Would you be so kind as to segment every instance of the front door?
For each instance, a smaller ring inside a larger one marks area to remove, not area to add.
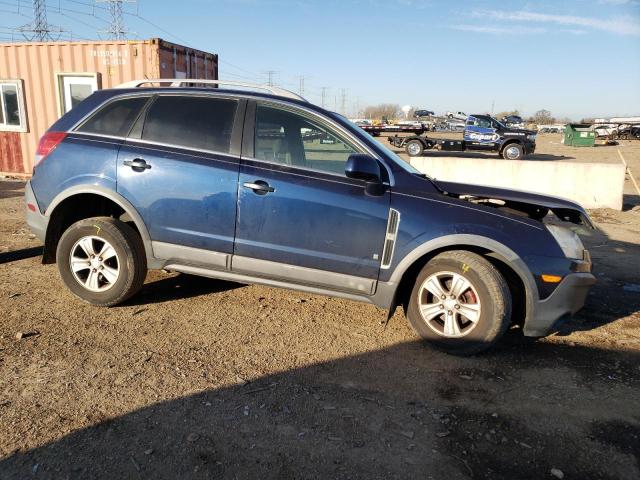
[[[148,229],[156,256],[162,258],[171,257],[198,263],[212,263],[219,267],[225,267],[232,252],[235,226],[241,123],[234,126],[237,118],[243,116],[241,105],[237,100],[204,95],[200,96],[160,95],[148,107],[145,118],[139,119],[118,155],[117,189],[140,213]],[[225,254],[219,257],[214,253],[207,255],[203,250]]]
[[[346,161],[351,153],[361,152],[345,134],[332,127],[328,121],[273,105],[258,103],[255,114],[255,128],[244,133],[253,136],[253,144],[243,154],[240,170],[235,248],[232,269],[236,271],[281,278],[328,288],[372,293],[379,272],[390,200],[388,191],[376,196],[366,195],[364,181],[347,178],[344,173]]]
[[[479,117],[469,116],[465,124],[464,139],[467,147],[476,150],[494,150],[499,139],[499,135],[493,123],[490,119],[483,117]]]

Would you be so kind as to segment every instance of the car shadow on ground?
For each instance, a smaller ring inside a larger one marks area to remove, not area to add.
[[[640,206],[640,195],[628,194],[624,194],[623,197],[623,210],[621,211],[629,211],[631,210],[635,207]]]
[[[0,253],[0,264],[21,260],[42,255],[43,250],[43,246],[39,246],[35,247],[32,247]]]
[[[402,343],[389,348],[302,367],[258,378],[249,383],[217,388],[156,403],[142,378],[139,389],[149,400],[145,407],[106,419],[99,403],[88,417],[87,426],[36,448],[16,451],[0,460],[0,479],[31,478],[74,479],[97,478],[221,478],[236,479],[351,478],[382,479],[402,478],[465,479],[537,479],[549,477],[550,468],[560,468],[567,478],[637,478],[640,447],[640,428],[630,403],[637,392],[639,354],[547,343],[528,345],[509,335],[506,342],[488,354],[470,358],[457,358],[434,352],[418,342]],[[577,413],[588,407],[588,418]]]
[[[183,299],[212,294],[221,293],[246,286],[243,284],[222,280],[186,274],[178,274],[156,280],[147,281],[140,292],[133,297],[121,305],[124,306],[132,306],[166,302],[178,299]]]
[[[4,180],[0,182],[0,199],[5,199],[17,197],[24,196],[24,190],[25,182],[21,181],[14,181]]]

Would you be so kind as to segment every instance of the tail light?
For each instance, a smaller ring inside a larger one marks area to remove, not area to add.
[[[64,139],[68,134],[65,132],[46,132],[41,138],[38,145],[36,152],[34,168],[40,164]]]

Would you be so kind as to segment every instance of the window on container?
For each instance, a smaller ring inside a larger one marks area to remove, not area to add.
[[[58,87],[60,104],[62,114],[66,113],[98,89],[97,74],[66,74],[57,74]]]
[[[225,153],[229,153],[234,119],[237,107],[236,100],[190,96],[159,96],[149,108],[147,112],[142,134],[142,140],[191,148]]]
[[[101,109],[81,125],[77,130],[81,132],[120,137],[125,137],[128,133],[133,123],[149,97],[134,97],[117,100],[111,102]]]
[[[0,131],[13,131],[26,132],[26,120],[23,96],[22,82],[18,80],[0,80]]]

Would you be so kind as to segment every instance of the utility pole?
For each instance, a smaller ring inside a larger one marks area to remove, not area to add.
[[[305,84],[305,77],[306,76],[303,75],[299,76],[299,92],[300,96],[304,96]]]
[[[273,70],[269,70],[265,72],[268,77],[267,85],[270,86],[274,86],[274,77],[277,73],[277,71]]]
[[[52,26],[47,22],[46,7],[45,0],[33,0],[33,22],[23,26],[18,29],[26,39],[31,41],[35,40],[43,42],[46,41],[53,41],[59,37],[63,30],[59,27]],[[52,33],[58,33],[57,37],[54,40]]]
[[[328,87],[323,87],[325,86],[321,87],[321,92],[322,100],[321,105],[324,109],[325,105],[326,93],[328,89]]]
[[[495,100],[492,101],[491,112],[492,117],[494,113]]]
[[[135,3],[137,0],[94,0],[98,3],[107,3],[110,15],[110,24],[108,29],[98,33],[106,33],[110,39],[117,40],[124,40],[128,32],[125,25],[123,17],[123,3]]]
[[[341,112],[339,112],[343,115],[346,115],[346,89],[343,88],[341,91]]]

